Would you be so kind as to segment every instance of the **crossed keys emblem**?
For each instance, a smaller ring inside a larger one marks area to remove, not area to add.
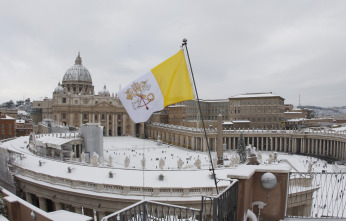
[[[132,102],[132,106],[134,110],[136,110],[142,107],[145,107],[148,111],[149,109],[148,104],[153,101],[154,101],[155,97],[153,93],[144,94],[144,93],[149,91],[151,86],[150,83],[149,85],[147,80],[145,81],[137,82],[133,82],[133,83],[130,88],[127,89],[125,93],[126,93],[126,99],[131,100],[135,100]]]

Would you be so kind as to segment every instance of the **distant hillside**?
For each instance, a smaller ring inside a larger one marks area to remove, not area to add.
[[[334,117],[334,118],[338,117],[342,117],[342,116],[346,117],[346,106],[338,107],[330,107],[326,108],[324,107],[305,105],[307,106],[298,106],[298,108],[304,109],[302,108],[311,109],[314,111],[314,116],[317,117]]]

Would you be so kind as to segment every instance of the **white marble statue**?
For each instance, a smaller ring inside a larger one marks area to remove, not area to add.
[[[125,168],[128,168],[130,164],[130,159],[127,155],[124,161],[124,164]]]
[[[198,157],[195,162],[195,167],[196,165],[197,169],[201,169],[201,160],[198,158],[200,157]]]
[[[108,164],[110,166],[112,166],[112,163],[113,159],[111,155],[109,155],[109,159]]]
[[[83,151],[81,154],[81,162],[84,163],[85,163],[85,153]]]
[[[181,169],[184,163],[182,159],[180,157],[179,160],[177,162],[178,169]]]
[[[162,169],[163,169],[164,165],[165,167],[165,163],[164,159],[160,158],[159,164],[159,168]]]

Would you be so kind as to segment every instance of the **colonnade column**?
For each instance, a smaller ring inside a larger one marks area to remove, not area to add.
[[[62,207],[62,203],[58,202],[55,202],[55,210],[62,210],[63,208]]]
[[[39,201],[39,205],[40,209],[45,210],[43,211],[47,211],[47,207],[46,198],[42,197],[38,197]]]
[[[32,194],[29,192],[25,192],[26,200],[28,203],[32,204]]]
[[[105,211],[99,211],[97,212],[98,214],[98,219],[100,220],[104,217],[106,216]]]
[[[274,139],[273,137],[270,137],[270,151],[273,151],[274,147],[273,149],[273,145],[274,141],[273,143]]]
[[[82,214],[82,208],[77,206],[75,208],[75,212],[79,214]]]

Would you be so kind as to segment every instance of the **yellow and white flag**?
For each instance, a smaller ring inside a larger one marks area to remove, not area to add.
[[[148,120],[152,113],[164,109],[166,106],[177,103],[182,101],[195,99],[183,51],[181,49],[178,53],[163,62],[154,68],[149,73],[145,74],[118,92],[118,95],[128,114],[135,123],[144,122]]]

